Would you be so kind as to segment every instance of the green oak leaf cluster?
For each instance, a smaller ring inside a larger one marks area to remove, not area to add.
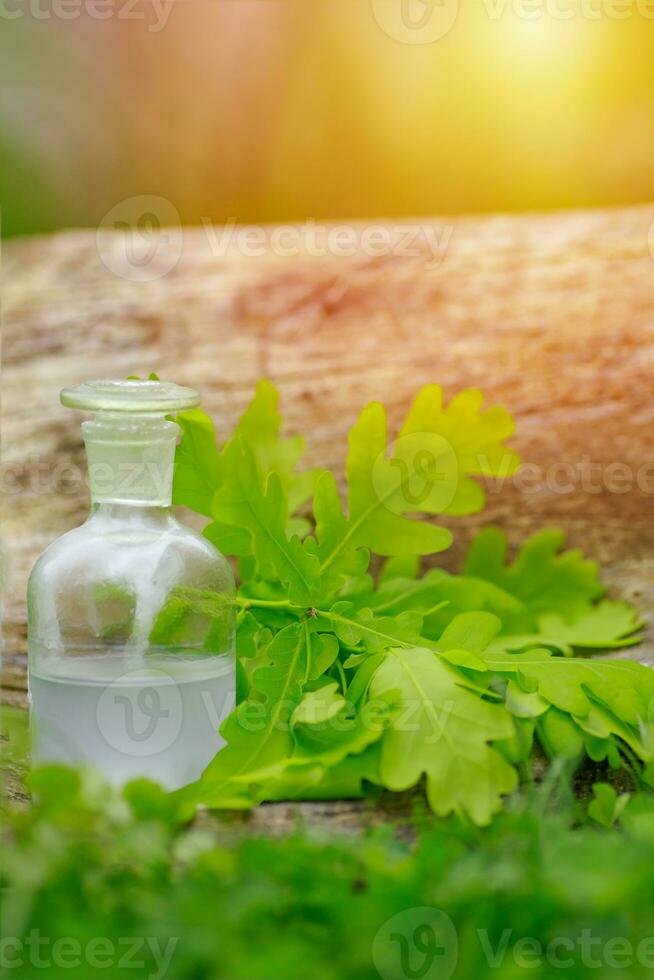
[[[156,643],[175,642],[186,616],[222,616],[225,602],[236,607],[239,704],[221,728],[227,742],[196,783],[179,792],[184,801],[216,808],[247,808],[266,800],[344,798],[421,789],[433,811],[487,825],[520,783],[532,779],[534,754],[580,762],[587,757],[615,768],[626,766],[643,785],[654,771],[654,672],[630,660],[590,659],[589,654],[617,650],[638,642],[639,619],[628,604],[605,599],[597,564],[564,547],[563,534],[549,529],[533,535],[508,564],[506,535],[494,528],[483,529],[472,542],[460,576],[434,566],[423,572],[424,559],[449,547],[456,518],[484,508],[484,478],[506,479],[518,470],[519,458],[506,443],[514,429],[512,417],[501,407],[484,408],[481,392],[466,390],[446,403],[438,385],[421,389],[396,433],[390,433],[386,411],[380,403],[366,405],[350,430],[342,494],[338,475],[322,469],[302,469],[303,439],[283,436],[276,389],[264,380],[230,437],[219,443],[212,421],[198,409],[177,416],[183,434],[176,458],[174,500],[209,518],[204,534],[238,563],[240,586],[233,600],[185,589],[174,591],[155,624]]]

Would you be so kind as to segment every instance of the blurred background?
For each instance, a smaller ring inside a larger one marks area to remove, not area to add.
[[[649,0],[460,0],[69,0],[0,0],[0,196],[3,237],[75,226],[96,226],[115,204],[134,195],[157,194],[171,201],[186,224],[234,220],[246,222],[542,209],[630,203],[654,198],[654,3]]]

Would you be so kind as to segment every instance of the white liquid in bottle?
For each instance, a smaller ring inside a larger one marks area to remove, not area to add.
[[[218,732],[219,726],[234,706],[234,659],[230,656],[217,656],[189,663],[171,663],[171,657],[154,658],[157,664],[135,668],[131,657],[113,659],[111,664],[79,658],[69,668],[52,675],[30,674],[30,695],[32,714],[32,762],[87,763],[99,767],[112,782],[119,784],[138,777],[153,778],[167,789],[175,789],[197,779],[224,742]]]

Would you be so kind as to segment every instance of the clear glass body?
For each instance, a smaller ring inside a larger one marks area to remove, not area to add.
[[[148,419],[145,439],[138,420],[100,428],[111,459],[119,455],[115,443],[124,443],[126,426],[132,434],[128,455],[137,458],[136,442],[159,467],[158,493],[131,493],[124,500],[111,480],[111,493],[100,490],[92,472],[93,511],[85,523],[52,543],[35,564],[28,585],[29,685],[32,716],[32,752],[34,761],[95,765],[115,784],[146,776],[173,790],[196,779],[223,744],[217,729],[235,702],[234,579],[228,562],[207,539],[180,524],[165,503],[170,495],[174,441],[164,440],[166,452],[151,450],[163,430],[170,434],[173,423]],[[84,433],[90,460],[98,451],[98,425],[86,423],[94,428]]]

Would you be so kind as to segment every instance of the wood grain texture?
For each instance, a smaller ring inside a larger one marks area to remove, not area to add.
[[[83,231],[9,242],[3,251],[2,533],[9,555],[10,585],[6,606],[5,699],[24,704],[25,648],[25,581],[34,558],[54,538],[83,519],[88,507],[78,415],[58,405],[59,388],[90,378],[157,372],[163,377],[199,388],[220,432],[226,434],[251,396],[256,379],[266,375],[280,387],[287,429],[309,435],[308,461],[343,470],[347,431],[362,404],[374,397],[387,403],[392,421],[399,421],[417,387],[437,380],[449,396],[468,385],[483,388],[489,403],[502,403],[515,414],[519,426],[513,443],[529,465],[524,478],[490,490],[487,511],[472,518],[451,520],[456,545],[438,561],[451,570],[458,567],[467,542],[482,523],[500,524],[516,546],[533,530],[549,524],[564,527],[572,543],[603,563],[612,592],[634,600],[648,621],[654,588],[654,410],[651,381],[654,371],[654,265],[648,243],[654,205],[620,210],[512,217],[497,216],[414,222],[450,239],[443,261],[433,261],[422,233],[409,256],[402,229],[385,226],[391,245],[383,256],[277,255],[271,242],[261,257],[247,258],[233,242],[219,254],[204,228],[169,236],[156,256],[164,276],[142,283],[114,272],[125,245],[120,233],[105,232],[100,248],[93,232]],[[630,655],[654,663],[654,643],[648,626],[646,643]]]

